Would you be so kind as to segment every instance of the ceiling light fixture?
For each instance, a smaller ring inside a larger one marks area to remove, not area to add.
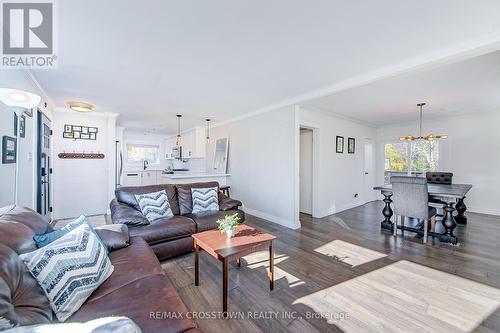
[[[9,107],[17,107],[25,109],[31,109],[35,107],[39,104],[41,100],[40,96],[23,90],[7,88],[0,88],[0,101]]]
[[[90,104],[82,102],[69,102],[68,104],[70,109],[71,109],[78,112],[92,112],[94,108],[94,106]]]
[[[176,138],[176,146],[180,146],[182,142],[181,133],[181,127],[180,122],[182,115],[178,114],[177,116],[176,114],[178,121],[178,132]]]
[[[210,142],[210,128],[209,126],[211,119],[206,119],[206,144],[209,144]]]
[[[405,136],[403,136],[399,137],[400,141],[408,141],[423,140],[432,141],[438,139],[447,139],[449,135],[436,135],[432,134],[432,133],[426,136],[422,135],[423,113],[423,106],[427,105],[425,104],[427,103],[420,103],[416,105],[419,107],[419,136],[416,137],[410,134]]]

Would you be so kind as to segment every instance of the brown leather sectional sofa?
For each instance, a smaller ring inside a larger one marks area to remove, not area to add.
[[[135,321],[144,332],[187,332],[192,333],[201,332],[196,327],[196,323],[187,316],[187,309],[170,281],[165,274],[156,256],[146,242],[140,237],[133,236],[129,238],[126,226],[106,226],[95,229],[108,248],[111,261],[114,267],[114,272],[89,298],[77,312],[66,321],[71,322],[81,322],[107,316],[126,316]],[[49,232],[53,230],[38,213],[26,208],[14,208],[0,216],[0,316],[17,325],[30,325],[55,322],[56,318],[53,314],[47,298],[18,255],[35,250],[36,246],[33,240],[34,235]],[[166,317],[168,313],[183,313],[183,318],[171,319]]]
[[[193,244],[190,234],[216,227],[216,220],[227,214],[238,213],[243,221],[244,213],[238,208],[242,203],[220,194],[219,199],[220,211],[204,214],[192,214],[191,187],[215,187],[218,183],[199,183],[183,185],[164,185],[141,187],[123,187],[116,191],[117,198],[111,202],[112,218],[115,224],[94,228],[108,248],[111,261],[114,267],[114,272],[99,288],[95,290],[82,306],[67,322],[83,322],[101,317],[114,316],[127,316],[139,325],[143,332],[181,332],[196,333],[201,332],[188,314],[188,310],[162,268],[159,261],[192,250]],[[32,237],[52,231],[52,227],[38,213],[26,208],[13,208],[0,214],[0,318],[4,318],[13,324],[22,326],[57,322],[47,298],[18,255],[36,250],[36,245]],[[175,217],[163,219],[148,223],[138,208],[134,194],[152,192],[166,189]],[[169,318],[168,314],[173,314],[173,318]]]
[[[216,228],[216,221],[226,215],[238,214],[242,223],[245,218],[244,212],[238,208],[243,204],[237,200],[231,199],[219,192],[219,211],[202,214],[192,214],[191,188],[219,187],[218,182],[206,182],[204,183],[180,184],[175,185],[170,184],[136,187],[120,187],[115,192],[116,198],[110,204],[112,221],[116,224],[126,224],[129,228],[130,236],[141,236],[152,248],[159,260],[164,260],[177,255],[193,251],[193,242],[191,235],[197,232]],[[155,192],[161,190],[166,191],[174,216],[170,218],[159,219],[149,223],[140,210],[134,195]]]

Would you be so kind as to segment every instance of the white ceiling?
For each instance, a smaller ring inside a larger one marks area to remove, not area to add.
[[[451,117],[467,113],[488,112],[500,112],[500,52],[495,52],[486,55],[424,71],[417,71],[346,90],[324,97],[308,101],[304,106],[312,106],[327,113],[331,112],[376,125],[381,125],[408,121],[417,119],[418,111],[416,104],[420,102],[426,102],[424,109],[424,117],[431,118]]]
[[[318,0],[314,1],[266,0],[241,1],[227,0],[138,1],[122,0],[74,0],[58,1],[59,19],[59,70],[35,70],[36,78],[56,104],[62,107],[70,100],[79,100],[95,104],[98,111],[120,113],[119,124],[136,129],[155,129],[159,132],[176,132],[175,113],[185,114],[183,128],[203,124],[203,119],[208,117],[221,121],[312,91],[402,62],[500,34],[500,1],[432,0],[407,1],[395,0],[362,1]],[[410,107],[418,101],[411,95],[406,102]],[[336,101],[325,104],[337,111]],[[388,97],[399,97],[392,93]]]

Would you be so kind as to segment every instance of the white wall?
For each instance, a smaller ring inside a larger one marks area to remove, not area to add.
[[[368,201],[373,200],[374,196],[365,197],[364,192],[364,141],[368,138],[376,138],[376,129],[365,124],[360,123],[332,114],[326,114],[325,111],[320,112],[310,107],[301,107],[299,114],[299,125],[314,129],[313,160],[314,165],[313,178],[313,217],[322,217],[363,204]],[[336,153],[336,136],[344,136],[344,153]],[[348,137],[356,138],[355,154],[347,154],[347,147]]]
[[[1,186],[0,195],[0,207],[8,206],[14,204],[15,182],[15,164],[1,164],[1,154],[3,154],[2,139],[3,136],[7,136],[14,137],[14,113],[5,106],[4,104],[0,103],[0,182]]]
[[[108,210],[109,201],[114,197],[114,170],[116,130],[116,114],[106,113],[93,113],[87,114],[74,112],[68,109],[58,109],[54,110],[53,129],[53,167],[54,171],[53,178],[53,218],[58,219],[75,217],[84,214],[88,215],[105,214]],[[88,126],[98,128],[97,140],[75,140],[62,138],[65,124]],[[60,159],[56,156],[62,152],[92,152],[105,154],[105,159]]]
[[[296,125],[294,107],[289,106],[235,121],[211,129],[211,141],[207,148],[207,170],[211,170],[213,164],[214,144],[218,138],[229,136],[229,146],[228,173],[232,174],[228,181],[231,186],[231,196],[242,201],[247,212],[291,228],[296,228],[300,226],[296,213],[295,201],[295,151],[294,138]]]
[[[19,147],[19,205],[31,208],[36,210],[36,173],[37,117],[37,113],[33,111],[33,117],[26,116],[26,133],[25,138],[20,138]],[[47,96],[28,71],[22,70],[0,70],[0,87],[19,89],[39,94],[42,98],[39,108],[50,120],[52,117],[52,106]],[[0,182],[2,189],[0,196],[0,207],[7,205],[13,204],[14,198],[15,164],[1,164],[0,160]],[[3,103],[0,103],[0,146],[1,144],[1,136],[6,135],[14,137],[13,126],[13,112],[6,107]],[[43,105],[47,101],[47,106]]]
[[[449,139],[440,141],[440,156],[439,167],[440,171],[449,171],[454,173],[453,182],[458,183],[469,183],[474,186],[465,200],[468,210],[481,213],[500,215],[500,208],[498,202],[500,195],[500,155],[499,151],[500,137],[499,127],[500,123],[500,112],[492,113],[472,114],[460,117],[442,120],[429,120],[424,123],[424,133],[449,134]],[[404,123],[395,125],[380,127],[377,131],[377,156],[381,156],[377,160],[377,183],[383,183],[384,163],[384,144],[390,142],[398,142],[399,136],[411,133],[416,134],[417,129],[415,123]]]

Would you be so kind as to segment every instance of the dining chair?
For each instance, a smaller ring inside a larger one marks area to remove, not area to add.
[[[438,184],[451,185],[452,183],[453,177],[453,173],[449,172],[426,172],[426,177],[428,184]],[[445,204],[442,200],[431,198],[429,200],[429,204],[434,207],[438,210],[438,212],[437,216],[442,217],[444,216],[444,214],[439,212],[440,208],[442,211],[443,204]],[[434,229],[434,224],[433,227]]]
[[[404,232],[404,217],[414,218],[424,221],[424,227],[423,244],[427,243],[428,233],[428,223],[430,219],[433,225],[435,224],[436,207],[429,207],[429,197],[428,192],[427,179],[422,177],[394,176],[391,179],[393,196],[392,197],[394,214],[396,217],[394,229],[394,236],[397,236],[397,232],[398,218],[401,217],[402,229]]]

